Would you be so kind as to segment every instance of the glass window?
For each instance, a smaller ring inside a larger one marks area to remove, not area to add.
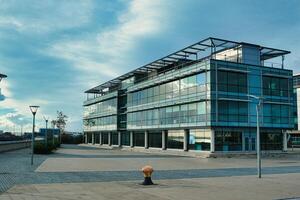
[[[198,102],[197,104],[198,108],[197,111],[198,115],[205,114],[206,114],[206,102],[204,101],[202,102]]]
[[[160,96],[159,95],[159,86],[155,86],[154,89],[154,101],[159,101]]]
[[[161,148],[162,146],[162,136],[161,132],[150,132],[148,135],[149,147]]]
[[[189,112],[188,110],[189,114],[188,112],[189,123],[194,123],[196,122],[197,114],[197,104],[195,103],[191,104],[189,104],[188,106]]]
[[[130,144],[130,133],[128,132],[122,132],[121,135],[122,139],[121,140],[122,145],[127,146],[131,145]]]
[[[160,100],[165,100],[166,94],[166,86],[167,85],[163,84],[159,86],[160,96]]]
[[[190,129],[189,140],[189,149],[191,150],[204,151],[208,151],[210,150],[211,138],[211,131],[209,130],[194,129]]]
[[[205,84],[205,73],[200,73],[202,74],[197,74],[196,77],[197,81],[197,85],[201,85]]]
[[[173,124],[172,111],[172,107],[167,107],[166,110],[166,124]]]
[[[134,141],[134,146],[138,146],[143,147],[145,146],[145,137],[144,133],[134,133],[134,138],[133,143]]]
[[[181,109],[180,107],[181,111],[181,123],[187,123],[188,121],[188,105],[181,105]]]
[[[260,136],[261,140],[261,149],[264,150],[282,150],[283,145],[282,142],[282,134],[280,133],[265,132],[261,132]]]
[[[118,145],[118,133],[111,133],[111,137],[112,145]]]
[[[108,144],[108,133],[102,133],[102,144]]]
[[[172,113],[172,118],[173,124],[178,124],[179,122],[179,118],[180,114],[179,110],[179,106],[173,106]]]
[[[167,144],[167,148],[182,149],[183,149],[184,137],[184,131],[182,130],[170,130],[169,132],[168,130]]]
[[[160,108],[159,111],[159,115],[160,123],[161,125],[165,125],[167,123],[166,120],[166,108]]]
[[[241,151],[242,149],[242,132],[230,131],[216,131],[215,134],[215,150],[218,151]]]
[[[172,83],[173,93],[173,97],[175,97],[179,96],[179,92],[180,86],[179,88],[180,85],[179,80],[174,81]]]

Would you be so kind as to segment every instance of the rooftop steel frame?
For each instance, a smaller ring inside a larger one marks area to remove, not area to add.
[[[208,56],[212,56],[216,53],[224,50],[233,48],[238,47],[242,45],[254,46],[259,48],[261,53],[260,57],[262,61],[281,56],[284,61],[284,55],[291,53],[289,51],[283,50],[261,46],[254,44],[247,43],[243,42],[239,42],[222,39],[211,37],[200,41],[168,55],[162,58],[156,60],[118,77],[95,87],[84,92],[87,93],[101,93],[103,89],[111,87],[118,85],[122,81],[127,79],[135,75],[135,74],[146,73],[157,70],[161,69],[168,66],[173,65],[181,61],[195,61],[203,58],[203,56],[199,58],[199,54],[204,51],[210,50],[210,54]]]

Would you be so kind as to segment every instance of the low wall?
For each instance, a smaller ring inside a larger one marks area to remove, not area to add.
[[[31,145],[31,141],[29,140],[25,140],[27,141],[14,141],[0,142],[0,153],[3,152],[15,150],[20,149],[27,148]]]

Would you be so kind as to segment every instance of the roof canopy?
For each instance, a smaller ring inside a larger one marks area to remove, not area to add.
[[[213,53],[247,44],[248,45],[256,46],[260,48],[261,56],[261,60],[265,60],[285,55],[291,52],[283,50],[278,49],[270,48],[248,43],[231,41],[217,38],[210,37],[182,49],[150,63],[140,67],[134,70],[102,84],[86,91],[85,93],[101,93],[102,90],[109,87],[112,87],[118,84],[122,81],[133,76],[133,75],[142,73],[146,73],[150,72],[154,70],[158,70],[167,66],[177,63],[181,60],[187,60],[191,61],[200,59],[203,59],[198,55],[203,52],[206,52],[206,56],[212,55]]]

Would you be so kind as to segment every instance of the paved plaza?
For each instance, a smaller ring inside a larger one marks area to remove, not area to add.
[[[35,155],[34,167],[30,165],[30,159],[29,148],[0,154],[0,199],[55,199],[59,200],[72,199],[203,199],[300,199],[300,154],[293,154],[272,158],[263,158],[263,177],[260,181],[256,176],[256,158],[208,158],[210,159],[177,156],[161,155],[115,150],[102,149],[84,146],[66,145],[55,153],[50,155]],[[141,185],[143,177],[139,169],[146,164],[151,164],[154,168],[153,180],[156,185],[146,187]]]

